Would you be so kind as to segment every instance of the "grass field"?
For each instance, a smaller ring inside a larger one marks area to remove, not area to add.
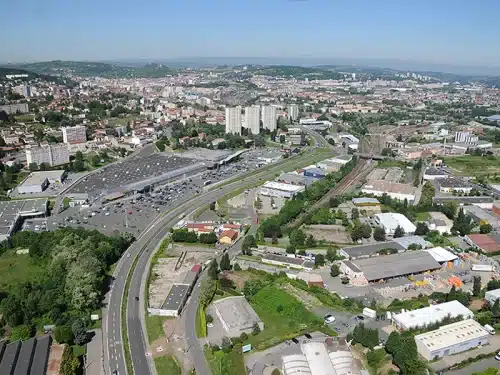
[[[196,333],[197,337],[206,337],[207,335],[206,316],[204,308],[199,304],[198,307],[197,311],[196,324]]]
[[[170,318],[166,317],[160,316],[152,316],[146,315],[146,325],[148,336],[149,342],[151,343],[156,340],[164,336],[165,334],[163,328],[163,323]]]
[[[431,217],[429,213],[427,212],[417,212],[415,215],[415,220],[418,221],[426,221],[430,219]]]
[[[476,156],[469,155],[465,156],[448,157],[443,160],[444,163],[452,169],[457,174],[461,175],[476,176],[500,173],[500,157],[488,156]]]
[[[255,336],[250,335],[248,342],[252,344],[257,350],[262,350],[283,341],[294,337],[305,331],[320,327],[323,323],[312,313],[306,309],[302,303],[285,291],[274,286],[266,286],[257,293],[252,300],[252,306],[258,315],[264,323],[264,330]]]
[[[43,272],[43,267],[35,264],[28,254],[18,255],[10,251],[0,256],[0,290],[4,290],[8,292],[14,287],[25,281],[34,280]]]
[[[232,374],[245,375],[246,371],[244,363],[243,356],[241,352],[241,347],[235,347],[231,352],[227,353],[220,351],[213,353],[209,350],[205,350],[205,356],[210,368],[213,375],[223,375]]]
[[[181,375],[182,373],[181,369],[180,368],[175,359],[171,356],[162,356],[164,357],[159,357],[154,359],[155,365],[158,375]]]

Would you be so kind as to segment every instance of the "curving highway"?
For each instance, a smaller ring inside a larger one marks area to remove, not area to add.
[[[123,300],[127,302],[126,323],[130,352],[135,375],[156,374],[153,361],[148,354],[149,348],[145,335],[144,322],[144,299],[145,291],[141,289],[141,282],[149,270],[148,265],[153,251],[174,224],[178,223],[180,214],[188,213],[219,199],[225,195],[235,190],[254,186],[257,181],[273,179],[276,173],[287,167],[294,166],[301,159],[307,159],[311,154],[287,159],[280,163],[258,172],[248,177],[204,193],[186,202],[179,202],[179,206],[167,213],[155,219],[147,230],[143,232],[129,248],[118,263],[113,275],[114,281],[110,291],[106,297],[103,312],[103,327],[104,365],[106,373],[110,375],[115,371],[120,375],[128,374],[126,366],[122,332],[122,323],[121,308]],[[204,357],[203,350],[194,333],[196,309],[191,308],[193,304],[197,305],[199,289],[196,285],[193,291],[185,311],[187,321],[193,324],[186,324],[186,337],[189,354],[193,362],[198,375],[207,375],[211,374]],[[133,269],[128,295],[124,296],[126,285],[127,275]],[[135,260],[137,264],[133,267]]]

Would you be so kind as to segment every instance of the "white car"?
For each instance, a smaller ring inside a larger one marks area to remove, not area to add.
[[[495,356],[495,360],[496,360],[500,361],[500,352],[498,352]]]
[[[334,316],[330,314],[326,315],[325,314],[324,320],[325,324],[331,324],[335,322],[336,320]]]

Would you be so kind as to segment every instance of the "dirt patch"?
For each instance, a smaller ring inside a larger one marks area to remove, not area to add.
[[[470,310],[475,311],[479,311],[483,306],[485,302],[484,300],[474,300],[470,303],[469,308]]]
[[[311,310],[316,307],[323,306],[323,304],[315,297],[300,289],[296,288],[289,284],[281,284],[281,288],[303,303],[305,307],[309,310]]]
[[[47,368],[47,375],[57,375],[60,373],[61,363],[63,355],[66,345],[64,344],[53,344],[50,348],[48,363]]]
[[[245,281],[254,279],[258,279],[259,277],[249,272],[245,271],[239,271],[237,272],[229,272],[226,274],[228,278],[232,280],[235,284],[237,288],[241,290],[243,288]]]
[[[345,231],[344,227],[340,225],[309,225],[302,228],[304,232],[308,235],[313,235],[314,238],[318,240],[323,240],[334,243],[345,244],[351,244],[352,242],[349,233]]]

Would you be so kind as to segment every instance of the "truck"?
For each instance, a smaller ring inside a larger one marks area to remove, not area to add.
[[[495,330],[491,325],[487,324],[485,324],[484,327],[486,331],[492,335],[495,335]]]
[[[369,318],[375,319],[377,315],[377,312],[374,310],[367,307],[365,307],[362,312],[363,315]]]

